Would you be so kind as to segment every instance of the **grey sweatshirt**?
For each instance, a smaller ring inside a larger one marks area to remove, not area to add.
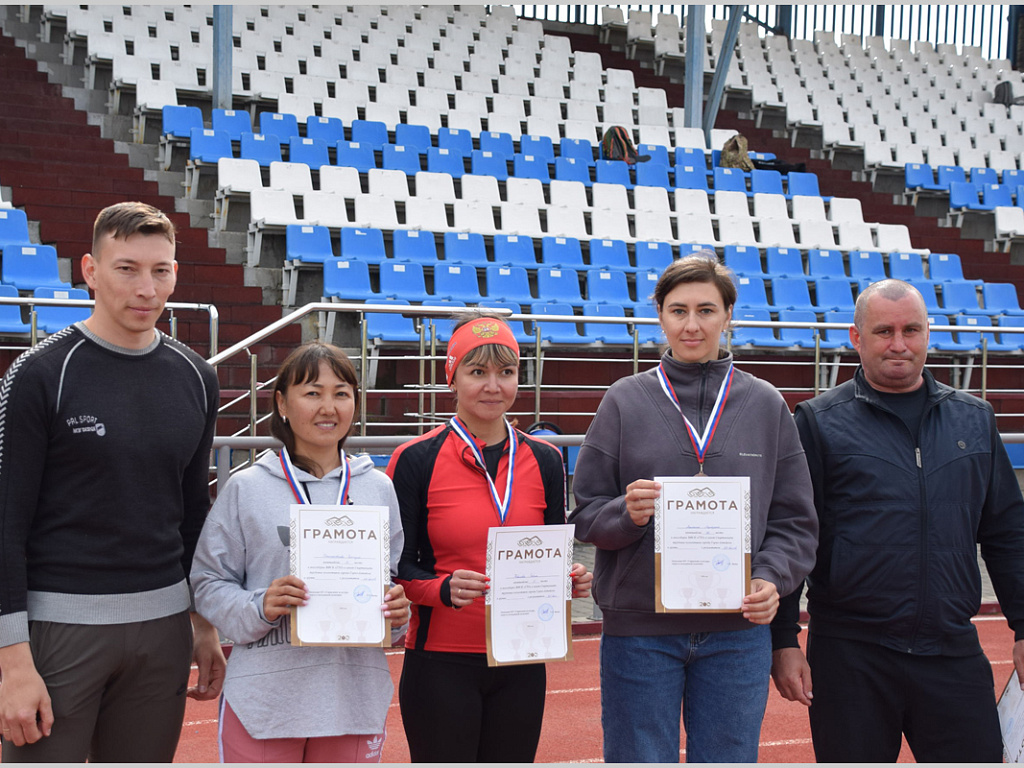
[[[191,578],[197,611],[235,642],[228,664],[223,695],[253,738],[293,738],[382,733],[394,687],[383,648],[291,647],[289,616],[269,623],[262,612],[264,592],[273,580],[289,574],[288,524],[290,506],[295,501],[276,454],[267,453],[256,465],[235,475],[218,496],[203,529],[193,563]],[[389,477],[375,470],[369,455],[350,456],[350,500],[354,504],[387,506],[390,510],[391,570],[395,576],[404,538],[397,500]],[[340,467],[321,479],[296,468],[295,478],[306,485],[312,504],[335,504],[340,480]]]
[[[666,476],[693,476],[699,467],[681,416],[659,384],[655,369],[619,380],[609,388],[589,429],[577,461],[573,490],[577,505],[567,520],[576,525],[576,538],[597,545],[594,595],[604,614],[604,632],[611,635],[661,635],[744,629],[753,626],[738,614],[655,613],[654,594],[654,523],[636,526],[625,509],[626,487],[635,480]],[[792,592],[814,565],[818,528],[809,473],[794,421],[780,393],[768,383],[737,369],[720,421],[707,452],[703,471],[712,476],[750,476],[752,576],[775,583],[781,596]],[[685,416],[702,432],[733,357],[727,356],[707,364],[681,364],[668,353],[662,359]]]

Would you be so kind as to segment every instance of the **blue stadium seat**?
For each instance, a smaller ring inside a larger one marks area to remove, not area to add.
[[[520,153],[513,155],[513,175],[518,178],[532,178],[537,179],[546,184],[551,180],[549,167],[547,159],[540,156]]]
[[[464,156],[448,148],[438,147],[431,147],[426,150],[427,160],[427,171],[437,173],[448,173],[454,179],[461,178],[465,173]]]
[[[768,169],[754,169],[751,173],[751,193],[784,194],[782,179],[782,175],[779,171]]]
[[[938,183],[937,182],[933,169],[928,163],[905,163],[905,187],[908,189],[916,189],[930,191],[944,191],[948,188]]]
[[[484,151],[499,152],[509,157],[515,154],[514,143],[512,135],[506,132],[484,131],[479,134],[479,149]]]
[[[930,313],[941,313],[942,310],[938,302],[937,296],[934,284],[928,281],[906,280],[907,283],[918,289],[924,299],[926,310]]]
[[[524,321],[520,320],[506,320],[511,328],[514,336],[520,345],[529,344],[534,344],[536,340],[534,336],[528,332]],[[522,308],[519,303],[494,300],[490,299],[484,299],[480,301],[478,306],[483,309],[489,308],[502,309],[508,309],[517,314],[522,314]]]
[[[717,253],[715,246],[709,243],[688,243],[684,242],[679,245],[679,258],[684,258],[690,255],[709,251],[712,255]]]
[[[494,263],[499,265],[518,266],[534,269],[538,266],[533,239],[527,236],[499,234],[494,236],[493,244],[494,254]]]
[[[202,112],[199,107],[193,106],[165,105],[162,109],[162,126],[161,131],[162,135],[180,138],[189,138],[193,128],[204,128]]]
[[[780,339],[791,345],[806,349],[815,349],[815,329],[808,327],[806,328],[780,328]],[[780,310],[779,315],[779,320],[784,322],[817,323],[817,316],[815,312],[807,310]],[[820,344],[820,349],[835,349],[844,346],[842,342],[827,340],[822,333]]]
[[[281,146],[277,136],[272,135],[247,133],[241,135],[239,158],[255,160],[263,167],[268,167],[273,162],[280,162],[282,159]]]
[[[385,144],[382,149],[381,168],[389,170],[400,170],[409,175],[413,176],[422,169],[417,148],[407,148],[403,146]]]
[[[955,341],[951,331],[939,331],[930,329],[929,336],[929,348],[939,351],[950,352],[965,352],[974,351],[978,345],[965,341]],[[928,319],[929,325],[953,325],[946,315],[930,313]]]
[[[793,248],[773,247],[766,248],[765,253],[767,266],[766,272],[773,277],[791,278],[808,281],[813,279],[804,272],[803,258],[800,250]]]
[[[477,267],[485,267],[492,263],[488,261],[483,235],[479,233],[451,232],[446,232],[443,239],[444,257],[446,262],[452,262],[458,264]]]
[[[984,306],[986,310],[994,310],[1005,315],[1023,315],[1024,311],[1020,306],[1017,291],[1015,285],[1011,283],[1002,283],[986,282],[983,286],[983,292]]]
[[[0,208],[0,248],[5,244],[30,244],[30,237],[28,229],[26,213],[22,210],[14,208]]]
[[[580,334],[576,324],[565,322],[551,322],[535,321],[540,327],[540,333],[542,340],[557,344],[591,344],[596,341],[595,337]],[[530,309],[531,313],[539,315],[570,316],[574,314],[572,306],[566,303],[548,302],[550,303],[533,303]]]
[[[747,346],[777,348],[790,346],[789,342],[781,340],[776,336],[773,328],[762,326],[751,326],[747,327],[734,327],[732,341],[733,346]],[[771,321],[771,316],[768,310],[764,308],[744,308],[738,307],[733,310],[733,321],[748,321],[752,322]]]
[[[765,277],[765,272],[761,262],[761,255],[759,249],[753,246],[735,245],[728,245],[723,247],[725,264],[736,276],[752,276]]]
[[[893,252],[888,255],[889,269],[889,276],[893,278],[907,281],[930,282],[924,275],[923,261],[921,255],[916,253]]]
[[[370,312],[365,315],[367,335],[368,339],[379,339],[383,341],[410,343],[418,343],[420,339],[413,318],[398,314],[374,312]],[[375,303],[386,304],[409,305],[409,301],[405,300],[387,299]]]
[[[732,191],[740,191],[746,194],[753,194],[747,190],[747,179],[745,173],[741,169],[735,168],[724,168],[719,166],[714,168],[713,175],[713,183],[715,191],[729,190]]]
[[[231,141],[240,141],[242,133],[253,133],[253,128],[249,111],[215,108],[212,111],[211,126],[213,131],[224,131],[229,137]]]
[[[787,174],[787,185],[786,196],[788,200],[795,196],[800,196],[823,197],[826,201],[830,199],[828,196],[822,196],[819,189],[818,177],[815,173],[807,172],[808,173],[794,171]]]
[[[637,324],[638,340],[640,344],[652,344],[657,345],[664,342],[665,338],[659,324]],[[634,305],[634,318],[658,318],[657,309],[652,302],[648,301]]]
[[[620,184],[624,186],[628,189],[632,189],[634,185],[630,176],[629,165],[623,161],[619,160],[597,160],[595,163],[595,181],[601,183]]]
[[[1019,185],[1024,184],[1024,170],[1016,169],[1002,169],[1000,176],[1000,180],[1002,184],[1008,187],[1012,190],[1016,190]]]
[[[365,261],[370,264],[381,264],[386,258],[383,233],[380,229],[370,228],[343,227],[340,231],[340,256],[344,259]]]
[[[580,286],[579,274],[576,270],[567,268],[539,267],[537,271],[537,290],[538,296],[546,301],[551,301],[567,303],[576,306],[581,306],[584,300],[581,293]]]
[[[883,258],[880,252],[874,251],[850,251],[849,256],[850,277],[854,280],[875,282],[887,278]]]
[[[667,189],[674,188],[669,179],[669,169],[667,165],[663,165],[652,160],[648,162],[636,164],[635,168],[636,180],[636,186],[643,186],[660,187]]]
[[[286,252],[285,257],[288,261],[296,260],[308,263],[321,263],[334,257],[329,227],[321,226],[291,224],[286,226],[285,231]]]
[[[810,249],[808,253],[808,272],[814,278],[825,278],[841,280],[848,279],[845,269],[843,257],[841,251],[830,249]]]
[[[942,292],[942,304],[945,314],[977,314],[996,315],[1000,313],[996,310],[982,309],[980,306],[977,288],[974,284],[966,283],[945,282],[940,284]]]
[[[607,304],[634,305],[633,301],[629,295],[628,283],[625,272],[613,270],[591,270],[586,274],[587,290],[587,301],[596,304]]]
[[[675,185],[677,188],[692,189],[696,189],[708,192],[709,190],[706,168],[698,165],[686,165],[678,164],[674,166],[674,175]]]
[[[395,144],[414,149],[421,154],[426,153],[432,146],[430,130],[426,125],[400,123],[395,126]]]
[[[772,278],[772,299],[774,304],[781,309],[798,310],[813,310],[814,306],[811,301],[807,281],[799,278]]]
[[[91,310],[87,307],[36,306],[37,328],[49,335],[77,322],[85,320],[91,315]],[[33,293],[33,298],[56,299],[86,300],[90,298],[87,290],[65,287],[61,288],[47,287],[36,288]]]
[[[847,327],[844,329],[824,329],[823,334],[826,339],[831,343],[837,344],[834,348],[843,347],[852,349],[852,343],[849,338],[849,331]],[[835,323],[844,323],[848,325],[852,325],[854,320],[854,312],[851,310],[847,311],[826,311],[824,317],[824,322]]]
[[[293,114],[262,111],[258,113],[258,125],[260,134],[276,136],[281,143],[287,143],[291,138],[300,136],[297,117]]]
[[[568,138],[561,138],[559,144],[559,156],[563,158],[572,158],[581,161],[588,167],[593,165],[595,161],[592,143],[586,139]]]
[[[514,302],[523,305],[530,304],[535,300],[531,293],[527,273],[524,267],[491,265],[486,268],[486,276],[487,296],[494,300]]]
[[[985,184],[982,190],[982,205],[990,209],[1000,206],[1009,207],[1013,205],[1013,198],[1010,186],[1002,184]]]
[[[561,156],[555,159],[555,179],[565,181],[578,181],[582,183],[586,186],[590,186],[592,182],[590,175],[589,166],[583,161],[577,158]]]
[[[417,263],[423,266],[434,267],[438,262],[438,257],[434,233],[423,230],[394,230],[392,246],[393,257],[394,261]]]
[[[671,244],[663,242],[651,242],[641,241],[634,244],[636,263],[636,271],[653,271],[659,274],[672,263],[674,257]]]
[[[60,289],[68,289],[73,287],[60,279],[56,247],[48,245],[26,244],[7,244],[2,247],[2,284],[12,285],[21,291],[31,291],[41,287]]]
[[[385,122],[355,119],[351,124],[351,132],[350,141],[368,144],[373,150],[380,151],[388,142],[388,130]]]
[[[633,336],[625,322],[621,324],[591,323],[584,323],[584,334],[606,344],[633,344]],[[622,305],[610,303],[595,303],[589,302],[584,304],[583,313],[585,317],[620,317],[625,319],[625,312]]]
[[[471,157],[471,172],[475,175],[487,175],[495,177],[499,182],[508,180],[508,171],[507,158],[504,154],[481,150],[472,150]]]
[[[737,307],[747,309],[765,309],[771,311],[777,311],[779,307],[768,302],[764,279],[754,276],[738,276],[736,280],[737,286]]]
[[[850,283],[847,279],[834,279],[820,278],[815,281],[815,308],[817,312],[830,311],[853,312],[855,305]]]
[[[426,290],[422,264],[416,263],[397,263],[389,260],[380,264],[380,293],[387,297],[404,299],[417,302],[425,301],[429,296]]]
[[[376,162],[373,147],[366,143],[343,141],[338,141],[336,147],[336,165],[343,167],[354,167],[361,173],[365,173],[376,166]]]
[[[304,163],[312,169],[318,169],[322,166],[330,164],[328,148],[328,143],[324,138],[292,136],[289,140],[288,158],[289,162],[295,162]]]
[[[674,151],[673,164],[698,167],[706,172],[707,170],[707,161],[705,156],[703,150],[695,147],[681,147],[677,146]]]
[[[337,117],[325,117],[312,115],[307,117],[306,124],[306,138],[323,139],[330,146],[336,146],[337,142],[344,141],[344,126],[342,120]]]
[[[591,239],[589,243],[589,260],[591,269],[605,269],[616,270],[627,273],[635,272],[636,268],[630,264],[627,244],[623,240],[611,239]],[[647,245],[647,243],[637,243],[638,252],[641,245]],[[668,251],[671,255],[671,245]]]
[[[977,187],[980,191],[984,185],[993,184],[999,184],[998,173],[995,168],[981,167],[971,167],[969,170],[969,181]]]
[[[29,333],[31,329],[30,324],[25,322],[21,319],[21,308],[17,305],[6,305],[0,304],[0,333],[7,334],[14,334]],[[0,285],[0,297],[11,298],[19,298],[18,289],[10,285]]]
[[[939,165],[936,170],[938,186],[948,191],[952,183],[957,182],[967,182],[966,170],[960,166]]]
[[[979,193],[979,189],[973,183],[966,181],[961,182],[951,182],[949,186],[949,205],[951,210],[989,211],[991,209],[981,203]]]
[[[223,157],[230,158],[234,156],[231,139],[226,131],[219,131],[212,129],[205,129],[193,128],[190,137],[189,157],[190,161],[197,161],[207,164],[216,164],[219,159]]]
[[[548,136],[544,136],[525,134],[520,137],[520,154],[535,156],[547,162],[553,162],[555,157],[552,139]]]
[[[932,280],[938,282],[966,282],[980,286],[984,281],[973,279],[966,279],[963,274],[960,255],[952,253],[931,253],[929,257],[929,273]]]
[[[481,296],[477,276],[476,268],[469,265],[441,263],[434,268],[434,297],[462,301],[472,304],[479,303]]]
[[[372,290],[370,281],[369,268],[366,262],[329,257],[323,261],[323,295],[347,301],[361,301],[374,302],[379,301],[384,297]]]
[[[956,336],[961,343],[975,344],[980,350],[981,344],[981,338],[985,339],[989,353],[1006,353],[1019,352],[1021,348],[1020,341],[1016,340],[1012,343],[1001,341],[992,331],[986,332],[970,333],[963,331],[959,331]],[[989,317],[977,315],[956,315],[953,323],[958,326],[965,326],[979,329],[992,327],[992,321]]]
[[[441,344],[447,344],[454,332],[454,328],[458,321],[458,317],[435,317],[422,319],[425,324],[433,323],[436,341]],[[463,308],[467,306],[467,302],[459,300],[432,298],[423,303],[423,306],[442,307]]]
[[[438,148],[445,148],[464,157],[469,157],[473,151],[473,144],[472,135],[467,129],[457,129],[442,127],[437,132]]]
[[[646,271],[639,271],[636,273],[635,292],[637,299],[636,306],[641,306],[648,305],[653,303],[653,294],[656,286],[660,278],[660,272]]]
[[[673,164],[669,154],[669,148],[663,145],[647,143],[642,143],[637,145],[637,153],[640,155],[647,155],[651,158],[648,162],[662,165],[667,167]],[[642,163],[637,166],[642,165],[647,163]]]
[[[584,263],[580,241],[574,237],[558,237],[546,236],[541,239],[541,262],[544,266],[579,270],[583,270],[587,268]]]

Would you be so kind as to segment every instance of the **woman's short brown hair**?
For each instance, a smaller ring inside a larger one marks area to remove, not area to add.
[[[727,310],[736,304],[737,290],[731,270],[720,263],[715,255],[709,251],[701,251],[675,261],[666,268],[657,282],[652,297],[660,312],[666,297],[677,285],[694,282],[711,283],[717,287],[723,301],[723,307]]]

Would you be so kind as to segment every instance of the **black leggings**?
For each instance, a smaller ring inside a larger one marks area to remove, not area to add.
[[[534,762],[540,736],[546,689],[546,672],[543,664],[488,668],[484,654],[460,654],[406,649],[399,690],[400,707],[412,762]]]

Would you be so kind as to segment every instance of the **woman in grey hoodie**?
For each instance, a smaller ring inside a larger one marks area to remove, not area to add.
[[[291,645],[290,610],[310,600],[303,581],[289,574],[289,508],[299,497],[313,504],[381,505],[389,508],[391,571],[394,577],[404,540],[397,500],[389,477],[375,470],[369,455],[346,456],[342,446],[354,422],[358,389],[355,368],[338,347],[312,342],[294,351],[281,366],[275,388],[271,431],[284,445],[279,453],[267,452],[254,466],[236,474],[218,496],[202,532],[191,575],[197,611],[234,641],[221,703],[220,730],[221,759],[225,762],[379,762],[384,739],[385,719],[394,692],[387,661],[382,648],[298,647]],[[395,627],[408,621],[408,602],[401,586],[391,587],[381,608]]]
[[[812,568],[816,549],[817,523],[808,468],[791,413],[779,392],[766,382],[733,367],[732,355],[719,347],[721,335],[729,326],[737,292],[730,274],[715,258],[703,255],[677,260],[664,271],[653,294],[669,348],[656,368],[616,381],[604,396],[578,456],[573,488],[577,506],[570,516],[578,539],[597,545],[593,594],[604,613],[601,652],[602,714],[605,762],[679,762],[680,710],[686,731],[687,761],[756,762],[761,723],[767,699],[771,652],[769,626],[781,595],[789,594]],[[750,482],[751,588],[737,613],[660,613],[655,610],[655,527],[651,522],[660,487],[652,478],[699,475],[748,477]]]

